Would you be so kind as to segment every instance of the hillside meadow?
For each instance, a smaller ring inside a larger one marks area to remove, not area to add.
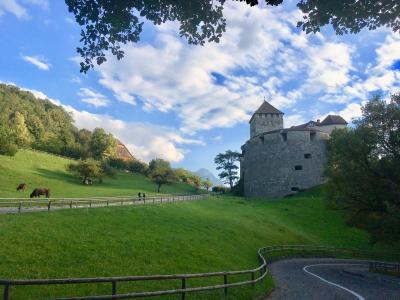
[[[340,212],[327,209],[322,186],[292,197],[268,201],[226,196],[213,197],[205,200],[159,204],[155,205],[63,210],[46,212],[0,215],[0,278],[50,278],[140,275],[205,272],[251,268],[258,265],[256,250],[267,245],[290,244],[320,244],[375,251],[382,258],[399,261],[400,245],[370,244],[368,235],[364,232],[346,225]],[[81,185],[77,180],[64,171],[69,160],[29,151],[21,151],[13,158],[0,156],[1,192],[9,197],[19,195],[14,190],[15,183],[24,179],[30,185],[51,186],[55,196],[132,195],[140,191],[153,192],[156,187],[143,176],[119,172],[116,179],[106,179],[104,184],[89,187]],[[66,296],[82,296],[92,294],[110,294],[110,284],[82,285],[42,287],[12,287],[12,299],[44,299]],[[228,299],[252,299],[263,295],[273,287],[272,278],[268,279],[255,287],[243,287],[230,290]],[[145,290],[179,288],[180,281],[159,282],[125,283],[118,286],[119,293]],[[223,290],[188,295],[186,299],[223,299]],[[181,184],[164,187],[164,193],[192,193],[192,187]],[[222,278],[214,278],[205,282],[215,284],[222,283]],[[199,283],[197,279],[187,281],[188,288]],[[179,295],[164,297],[154,299],[179,299]],[[250,279],[240,277],[231,280]]]
[[[84,186],[79,179],[74,177],[66,171],[66,167],[69,163],[74,162],[73,160],[41,152],[26,150],[19,150],[14,157],[0,156],[0,198],[11,197],[29,197],[30,192],[37,187],[47,187],[51,189],[51,197],[78,197],[101,196],[135,196],[139,192],[145,192],[148,196],[156,194],[157,189],[156,185],[143,175],[139,174],[121,172],[117,172],[115,178],[105,178],[102,184],[96,182],[91,186]],[[194,187],[183,183],[173,183],[175,184],[161,186],[161,194],[183,193],[186,194],[195,193],[196,191]],[[29,186],[25,192],[17,192],[16,188],[18,184],[25,182]]]

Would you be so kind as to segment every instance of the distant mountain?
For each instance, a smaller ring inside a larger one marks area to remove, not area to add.
[[[214,185],[218,186],[219,185],[223,185],[223,184],[212,172],[207,169],[203,168],[202,168],[193,173],[199,176],[204,180],[208,178],[213,184]]]

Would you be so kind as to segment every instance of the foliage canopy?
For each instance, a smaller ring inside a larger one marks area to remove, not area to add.
[[[400,237],[400,106],[400,94],[392,95],[390,103],[383,101],[380,96],[376,96],[363,107],[363,114],[361,119],[355,122],[355,128],[334,131],[329,142],[329,149],[327,174],[330,180],[328,184],[328,194],[332,204],[347,211],[350,223],[367,230],[371,233],[372,241],[385,239],[389,241]]]
[[[82,59],[80,66],[80,71],[85,73],[97,63],[99,65],[106,61],[106,55],[108,51],[118,59],[122,59],[124,55],[122,46],[130,42],[139,42],[145,19],[156,25],[170,21],[176,21],[179,25],[179,34],[187,40],[189,44],[198,44],[203,45],[207,42],[219,42],[226,27],[226,20],[222,14],[226,0],[134,0],[124,1],[102,0],[65,0],[69,10],[75,15],[76,22],[83,27],[81,31],[81,39],[82,45],[76,49]],[[357,33],[364,28],[372,30],[384,26],[389,27],[395,32],[400,30],[400,6],[397,0],[367,0],[363,1],[355,0],[299,0],[297,5],[304,15],[304,19],[297,24],[307,33],[320,31],[321,27],[331,23],[337,34],[352,33]],[[284,0],[237,0],[253,6],[263,2],[267,5],[281,5]]]

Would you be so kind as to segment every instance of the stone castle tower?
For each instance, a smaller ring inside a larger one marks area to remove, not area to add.
[[[268,103],[264,101],[250,119],[250,139],[241,147],[242,151],[240,165],[241,177],[244,187],[244,196],[249,197],[280,197],[300,191],[325,182],[324,172],[326,160],[326,146],[332,130],[346,127],[347,122],[339,116],[329,115],[322,122],[314,121],[289,128],[283,128],[283,113]]]
[[[268,102],[264,101],[262,105],[257,109],[249,121],[250,125],[250,137],[252,138],[257,135],[264,132],[272,131],[278,129],[283,129],[283,117],[284,113],[283,113],[274,107],[270,104]]]

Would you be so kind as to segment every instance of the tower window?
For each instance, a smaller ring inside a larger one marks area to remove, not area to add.
[[[291,187],[291,191],[299,191],[299,187]]]
[[[314,132],[310,132],[310,140],[314,140],[316,135],[316,133]]]
[[[295,170],[302,170],[303,169],[302,165],[296,165],[295,168]]]
[[[304,153],[304,158],[307,159],[311,159],[312,155],[310,153],[306,153],[305,155]]]
[[[259,137],[262,143],[264,144],[264,136],[261,136]]]
[[[287,134],[288,133],[285,132],[281,133],[281,134],[283,141],[287,141]]]

